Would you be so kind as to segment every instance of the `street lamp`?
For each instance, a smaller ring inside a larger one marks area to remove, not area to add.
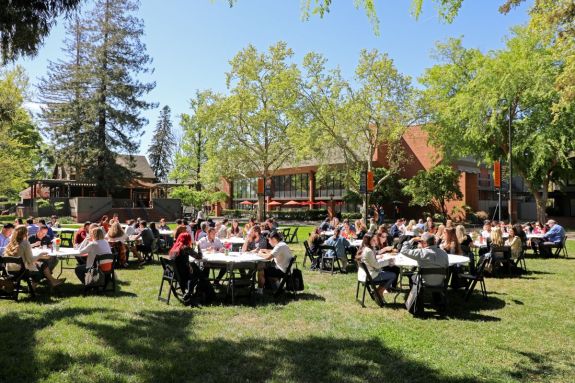
[[[332,193],[334,192],[330,193],[329,198],[330,196],[330,206],[332,210],[332,215],[336,216],[335,215],[335,208],[333,202],[334,194]]]

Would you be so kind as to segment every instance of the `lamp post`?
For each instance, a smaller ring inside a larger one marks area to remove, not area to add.
[[[332,212],[332,216],[335,216],[335,209],[333,201],[334,196],[333,191],[332,194],[331,192],[329,196],[330,198],[330,207]]]
[[[513,224],[513,219],[512,210],[513,212],[512,203],[512,117],[511,115],[512,111],[511,107],[511,103],[509,103],[508,136],[509,154],[508,158],[509,180],[509,200],[508,204],[509,224]]]

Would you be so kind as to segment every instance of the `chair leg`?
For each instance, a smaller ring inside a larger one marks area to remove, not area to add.
[[[483,300],[486,301],[487,301],[487,293],[485,283],[483,279],[480,281],[480,285],[482,292]]]
[[[362,307],[365,308],[365,294],[367,289],[367,285],[365,282],[363,286],[364,287],[363,291],[362,302]]]
[[[360,282],[358,279],[356,289],[356,296],[355,294],[356,301],[358,299],[359,291]]]
[[[465,297],[465,301],[468,301],[474,289],[477,282],[478,281],[474,279],[470,285],[466,293]]]

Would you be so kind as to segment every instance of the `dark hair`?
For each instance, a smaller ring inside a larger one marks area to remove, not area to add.
[[[46,223],[45,219],[39,219],[39,223],[43,224],[41,225],[46,225]]]
[[[190,222],[186,219],[185,219],[181,222],[185,225],[188,225],[189,223]]]
[[[183,220],[181,219],[177,219],[176,222],[177,225],[181,225],[183,222]]]
[[[365,234],[362,240],[361,247],[362,248],[366,247],[372,249],[371,241],[373,238],[371,235],[367,234]]]
[[[155,222],[151,222],[149,226],[151,229],[156,229],[156,226]]]
[[[91,225],[91,222],[90,221],[86,221],[83,226],[84,227]]]
[[[16,218],[16,220],[20,226],[21,224],[22,226],[23,222],[22,218]]]
[[[59,217],[57,215],[53,215],[52,214],[51,219],[53,218],[57,219]]]
[[[334,229],[334,236],[337,237],[340,235],[341,229],[338,227]]]
[[[147,227],[147,222],[143,220],[141,220],[140,223],[141,226],[146,227]]]
[[[6,229],[14,229],[15,227],[12,223],[8,223],[4,225],[3,228]]]
[[[276,231],[272,231],[269,236],[269,239],[273,239],[272,238],[278,241],[282,241],[282,237],[280,233]]]
[[[33,224],[33,220],[34,219],[30,218],[28,219],[27,219],[26,223],[30,225]]]

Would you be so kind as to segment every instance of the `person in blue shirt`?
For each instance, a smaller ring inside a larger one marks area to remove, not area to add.
[[[327,254],[329,256],[336,256],[340,261],[343,270],[345,271],[347,267],[347,261],[346,248],[350,246],[350,244],[348,240],[340,236],[341,228],[336,228],[334,231],[334,235],[324,242],[325,246],[326,245],[335,247],[335,255],[333,250],[329,250]]]
[[[39,226],[35,224],[33,218],[30,218],[26,220],[27,225],[28,235],[31,236],[36,234],[39,230]]]
[[[2,256],[4,251],[4,248],[9,244],[11,236],[15,227],[12,223],[8,223],[3,226],[3,227],[0,233],[0,256]]]
[[[402,233],[400,227],[401,227],[403,222],[401,218],[397,219],[396,223],[391,226],[389,233],[392,238],[397,238],[402,235]]]
[[[541,255],[548,257],[552,256],[551,248],[561,246],[565,237],[565,231],[563,227],[558,224],[553,220],[549,220],[546,225],[550,226],[550,230],[546,232],[542,242],[539,246]]]
[[[45,220],[44,219],[40,219],[39,222],[41,226],[39,227],[45,227],[48,229],[47,236],[50,240],[50,241],[54,239],[55,235],[55,234],[51,227],[47,225]]]

